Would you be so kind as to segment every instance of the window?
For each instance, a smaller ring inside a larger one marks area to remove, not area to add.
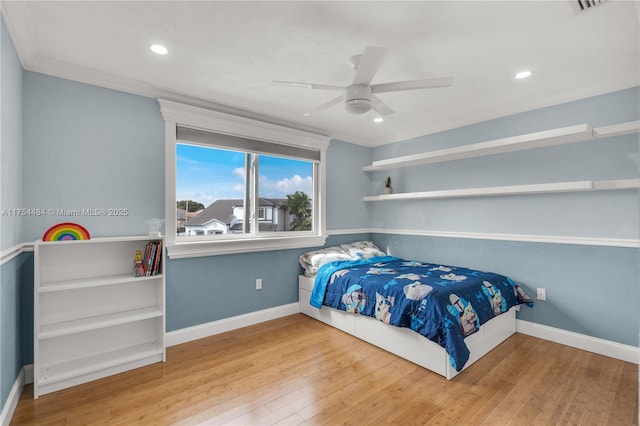
[[[188,221],[182,223],[178,222],[176,227],[177,241],[196,235],[218,235],[231,238],[235,234],[261,234],[269,232],[294,232],[313,231],[315,223],[313,212],[315,162],[305,159],[293,159],[270,155],[224,149],[209,146],[188,144],[179,139],[185,132],[179,130],[176,148],[176,198],[178,205],[196,206]],[[217,136],[211,135],[214,143]]]
[[[328,137],[269,123],[252,120],[163,100],[159,101],[165,122],[166,156],[165,168],[166,204],[166,240],[170,258],[316,246],[324,244],[325,234],[323,197],[324,193],[324,155],[328,142]]]

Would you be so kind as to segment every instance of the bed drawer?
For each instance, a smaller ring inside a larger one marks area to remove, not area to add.
[[[355,315],[351,314],[347,314],[325,306],[321,309],[317,309],[309,304],[313,282],[313,278],[303,276],[299,276],[299,305],[301,313],[305,314],[320,321],[331,325],[336,328],[353,335],[355,334]]]

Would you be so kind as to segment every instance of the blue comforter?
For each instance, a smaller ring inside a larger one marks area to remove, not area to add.
[[[465,337],[478,331],[481,324],[519,304],[526,303],[532,306],[532,300],[509,278],[498,274],[459,267],[425,263],[387,256],[358,260],[333,262],[321,267],[317,274],[310,301],[311,305],[320,308],[324,305],[345,311],[372,317],[394,326],[410,328],[445,348],[452,366],[459,372],[469,359],[469,351],[464,341]]]

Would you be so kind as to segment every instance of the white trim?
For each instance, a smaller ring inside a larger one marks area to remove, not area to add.
[[[158,99],[162,115],[165,121],[172,122],[183,125],[235,136],[247,137],[262,141],[282,143],[294,146],[309,147],[321,150],[326,150],[329,144],[330,137],[280,125],[198,107],[179,103],[163,99]]]
[[[0,253],[0,266],[3,265],[21,254],[27,252],[34,252],[34,243],[20,243],[9,248],[1,252]]]
[[[11,420],[19,401],[25,384],[25,374],[24,372],[25,368],[22,368],[19,372],[17,377],[5,402],[2,410],[0,414],[0,425],[4,426],[8,426],[10,424]]]
[[[167,246],[167,252],[170,259],[198,257],[255,252],[262,251],[281,250],[322,246],[326,240],[327,235],[310,235],[306,236],[289,237],[244,239],[240,238],[236,239],[213,241],[209,240],[200,242],[179,243]]]
[[[329,137],[322,135],[274,124],[162,99],[157,99],[165,124],[165,196],[166,242],[169,258],[197,257],[202,256],[309,247],[323,245],[326,239],[325,230],[326,212],[325,198],[326,176],[325,154],[330,142]],[[303,235],[252,236],[248,238],[218,239],[211,239],[200,242],[183,241],[179,243],[173,229],[177,222],[175,202],[176,198],[175,178],[176,160],[176,128],[178,124],[214,132],[301,147],[316,149],[320,152],[320,167],[316,169],[319,176],[314,177],[314,195],[316,199],[314,206],[315,233]]]
[[[30,364],[23,366],[24,376],[24,384],[30,384],[34,382],[34,366],[33,364]]]
[[[476,239],[506,241],[582,245],[631,248],[640,248],[640,239],[631,239],[600,237],[568,236],[554,235],[516,234],[485,233],[458,231],[422,230],[402,229],[363,228],[353,229],[329,230],[327,235],[343,235],[368,233],[377,234],[417,236],[471,239]]]
[[[573,332],[518,319],[516,322],[516,332],[565,345],[587,351],[617,359],[636,364],[639,364],[640,354],[640,349],[636,347]]]
[[[176,244],[177,215],[176,196],[176,141],[177,123],[169,120],[165,119],[165,170],[164,174],[165,180],[165,227],[167,254],[171,259],[171,247]]]
[[[371,233],[377,233],[397,235],[425,236],[455,238],[475,239],[541,243],[568,244],[635,248],[640,248],[640,239],[628,239],[597,237],[565,236],[521,234],[478,233],[474,232],[443,231],[429,230],[376,229],[372,229]]]
[[[166,333],[165,338],[166,346],[168,347],[230,331],[275,319],[295,314],[300,312],[299,302],[288,304],[236,316],[227,318]]]
[[[360,228],[358,229],[347,229],[329,230],[328,229],[327,234],[331,236],[334,235],[340,235],[359,234],[363,234],[370,233],[373,231],[369,228]]]

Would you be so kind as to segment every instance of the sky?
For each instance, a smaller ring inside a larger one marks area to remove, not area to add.
[[[244,185],[244,153],[185,144],[177,144],[176,153],[177,162],[176,185],[176,201],[193,200],[201,203],[206,207],[218,199],[238,199],[243,197]],[[313,185],[312,170],[312,163],[308,162],[261,155],[259,162],[259,196],[267,198],[286,198],[286,194],[292,194],[296,191],[302,191],[311,197]]]

